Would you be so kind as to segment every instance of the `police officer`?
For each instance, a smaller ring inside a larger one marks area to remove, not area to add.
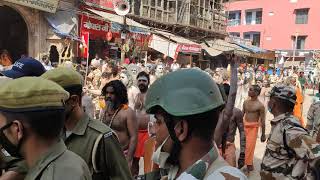
[[[5,154],[24,158],[29,169],[26,180],[44,179],[54,179],[58,180],[65,179],[77,179],[82,180],[91,179],[90,173],[87,165],[79,156],[72,152],[67,150],[66,146],[60,139],[60,134],[63,126],[64,116],[64,111],[63,102],[69,97],[69,93],[64,90],[57,84],[39,77],[24,77],[6,83],[0,87],[0,141],[4,150],[6,150]]]
[[[302,127],[297,118],[293,115],[293,111],[296,101],[296,93],[294,88],[290,86],[277,85],[272,88],[269,94],[270,100],[268,103],[268,110],[274,115],[274,119],[271,122],[271,132],[267,142],[266,149],[262,162],[260,176],[261,174],[261,179],[306,179],[310,178],[308,173],[310,172],[310,164],[316,159],[320,157],[320,145],[316,143],[314,139],[309,135],[307,130]]]
[[[208,74],[200,70],[194,69],[178,70],[162,77],[153,83],[146,94],[146,107],[147,113],[154,114],[156,119],[155,127],[156,131],[156,141],[159,146],[153,156],[153,161],[157,163],[161,168],[159,173],[154,172],[139,178],[142,179],[157,179],[161,176],[166,176],[169,180],[178,179],[176,180],[187,179],[228,179],[232,178],[239,179],[247,179],[244,174],[237,169],[228,165],[219,154],[216,146],[212,140],[216,125],[219,118],[219,114],[224,103],[217,85]],[[169,174],[165,175],[163,169],[167,169]]]
[[[74,152],[83,158],[89,167],[94,180],[107,179],[119,179],[123,180],[132,179],[128,165],[128,164],[124,156],[120,145],[116,136],[111,129],[101,122],[90,118],[83,110],[81,103],[82,91],[82,83],[83,83],[81,75],[77,72],[71,69],[65,68],[57,68],[43,74],[42,77],[53,81],[57,83],[70,93],[70,97],[66,102],[66,118],[65,125],[66,133],[65,142],[69,150]]]

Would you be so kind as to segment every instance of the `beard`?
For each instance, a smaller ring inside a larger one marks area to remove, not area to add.
[[[142,84],[140,84],[139,86],[138,84],[139,91],[140,89],[141,93],[145,93],[148,89],[148,87]]]
[[[110,98],[107,98],[106,101],[106,108],[109,109],[115,110],[115,109],[119,108],[120,104],[118,101],[114,101]]]

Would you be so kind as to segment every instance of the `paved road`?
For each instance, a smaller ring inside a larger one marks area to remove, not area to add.
[[[249,179],[252,180],[259,180],[260,178],[259,174],[260,168],[260,166],[265,149],[266,143],[261,143],[260,140],[260,135],[258,135],[258,137],[255,152],[254,165],[255,171],[248,176]],[[303,109],[303,116],[306,122],[307,117],[307,113],[310,106],[312,102],[313,95],[311,94],[314,93],[310,90],[307,90],[305,94],[305,99]],[[267,114],[266,125],[266,133],[267,137],[270,132],[270,128],[271,128],[270,124],[270,120],[274,117],[268,112]],[[236,140],[235,144],[236,142],[237,151],[239,151],[239,135],[237,132]]]

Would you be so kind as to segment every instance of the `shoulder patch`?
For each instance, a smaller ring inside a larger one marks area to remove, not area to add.
[[[92,118],[89,122],[89,125],[88,126],[97,131],[104,134],[110,132],[112,132],[111,128],[109,127],[103,123],[97,120],[92,120]]]
[[[113,134],[113,132],[111,131],[109,132],[105,134],[104,133],[104,138],[108,138],[112,136]]]

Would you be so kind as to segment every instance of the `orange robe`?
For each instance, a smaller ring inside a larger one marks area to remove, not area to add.
[[[297,95],[296,103],[294,107],[293,115],[298,118],[302,126],[305,127],[305,122],[303,118],[302,112],[303,102],[304,98],[303,100],[303,95],[301,89],[298,87],[296,87],[296,97]]]
[[[249,122],[244,119],[244,128],[246,139],[245,159],[245,165],[253,165],[253,161],[255,148],[257,140],[258,132],[260,125],[260,123],[258,122]]]

